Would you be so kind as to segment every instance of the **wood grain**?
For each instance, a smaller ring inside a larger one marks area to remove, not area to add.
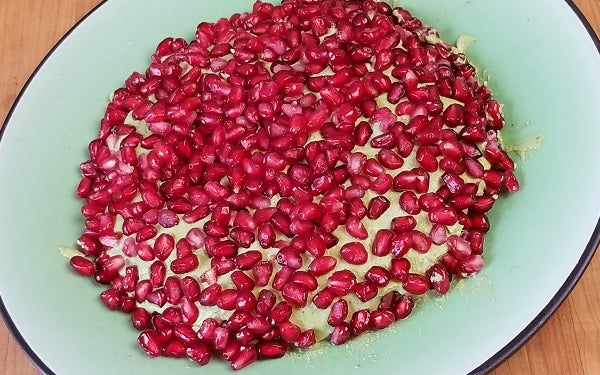
[[[531,375],[543,374],[584,375],[600,375],[600,256],[596,256],[572,293],[540,331],[524,346],[491,374],[496,375],[510,375],[514,374]],[[39,0],[2,0],[0,6],[0,119],[4,119],[17,95],[37,65],[64,33],[99,2],[98,0],[54,0],[50,2]],[[3,323],[0,323],[0,375],[36,375],[40,374],[15,342]],[[596,33],[600,32],[600,0],[574,0],[593,26]]]

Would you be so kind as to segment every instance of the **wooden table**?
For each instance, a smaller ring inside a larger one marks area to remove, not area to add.
[[[519,351],[492,373],[493,375],[528,374],[600,375],[600,256],[597,255],[572,293],[542,329]],[[1,0],[0,8],[0,119],[4,119],[10,107],[29,76],[44,56],[69,28],[97,4],[100,0],[53,0],[51,7],[48,2],[37,0]],[[17,345],[3,323],[0,323],[0,375],[40,375],[38,371]],[[596,30],[600,34],[600,0],[574,0]]]

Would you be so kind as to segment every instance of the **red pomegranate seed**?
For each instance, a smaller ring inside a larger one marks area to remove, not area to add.
[[[357,284],[354,288],[354,291],[358,299],[362,301],[362,302],[366,302],[376,297],[378,290],[377,286],[369,281],[365,281]]]
[[[315,291],[318,287],[318,282],[315,276],[309,272],[303,271],[297,271],[290,277],[290,282],[299,284],[301,285],[310,291]]]
[[[351,335],[351,331],[350,326],[346,323],[341,323],[340,325],[336,326],[330,336],[330,342],[334,345],[340,345],[346,342],[350,339]]]
[[[412,216],[403,216],[392,219],[391,225],[391,229],[397,234],[412,230],[416,227],[417,223],[416,219]]]
[[[167,300],[171,304],[176,305],[180,302],[183,292],[181,288],[181,282],[176,276],[170,276],[165,280],[165,284],[164,288]]]
[[[216,320],[211,318],[206,318],[208,319],[203,320],[198,331],[198,336],[201,340],[209,342],[213,340],[215,329],[220,326],[219,325],[219,324]]]
[[[367,215],[368,218],[373,220],[379,218],[390,206],[390,201],[386,197],[382,196],[378,196],[371,199],[368,206]]]
[[[191,360],[199,365],[203,366],[207,364],[210,360],[211,355],[211,351],[208,346],[203,343],[196,343],[186,349],[186,356]]]
[[[309,290],[303,285],[297,283],[289,282],[283,286],[282,295],[285,300],[298,307],[305,307],[307,303]]]
[[[198,257],[194,254],[173,261],[170,266],[171,271],[177,274],[182,274],[190,272],[194,270],[198,267],[199,263]]]
[[[151,328],[151,318],[150,314],[146,309],[142,308],[135,308],[130,314],[131,320],[133,327],[141,331]]]
[[[239,292],[234,289],[224,289],[218,296],[216,301],[216,305],[220,308],[224,310],[234,310],[236,306],[236,302]]]
[[[351,271],[347,270],[341,270],[333,273],[327,280],[327,286],[330,291],[339,296],[343,296],[353,291],[356,284],[356,277]]]
[[[368,233],[362,222],[358,218],[354,217],[349,217],[346,223],[346,230],[348,234],[355,238],[363,240],[368,238]]]
[[[449,226],[455,225],[458,219],[456,212],[453,208],[449,207],[437,207],[428,212],[428,217],[430,222],[436,224],[440,224],[444,225]]]
[[[483,259],[480,255],[474,254],[461,261],[460,262],[459,269],[462,276],[467,277],[471,276],[478,272],[482,269],[484,264]]]
[[[283,357],[287,351],[287,347],[285,344],[278,342],[266,342],[258,344],[259,357],[264,358],[271,359]]]
[[[154,253],[159,260],[164,261],[168,258],[175,246],[174,238],[170,235],[164,233],[159,235],[156,239],[154,243]]]
[[[447,241],[447,233],[446,228],[444,225],[438,224],[434,224],[431,229],[429,235],[430,238],[432,243],[436,245],[441,245]]]
[[[233,283],[239,291],[249,291],[255,287],[255,282],[247,275],[243,272],[238,270],[231,273],[230,277]]]
[[[365,278],[374,284],[378,286],[385,286],[389,283],[390,279],[390,275],[388,271],[384,268],[380,266],[373,266],[365,273]]]
[[[450,275],[444,265],[440,263],[436,263],[427,271],[429,281],[433,289],[434,289],[440,294],[446,294],[450,287],[450,282],[451,280]]]
[[[296,348],[308,348],[312,346],[316,343],[316,339],[315,335],[314,330],[310,329],[301,333],[297,340],[293,343]]]
[[[108,289],[101,293],[100,297],[105,306],[111,310],[116,310],[121,307],[121,303],[123,298],[121,292],[113,289]]]
[[[277,262],[283,266],[288,267],[292,269],[299,269],[302,265],[303,261],[301,256],[299,252],[291,246],[288,246],[283,248],[277,253],[276,258]]]
[[[447,239],[448,248],[454,256],[458,259],[465,259],[471,255],[471,247],[468,241],[461,237],[457,235],[450,235]]]
[[[302,331],[300,327],[295,324],[288,321],[284,321],[279,327],[281,337],[285,342],[292,343],[299,337]]]
[[[266,316],[271,310],[275,304],[276,300],[275,294],[268,290],[265,289],[261,290],[257,299],[257,303],[256,310],[258,314],[262,316]]]
[[[333,303],[327,321],[330,326],[335,327],[343,323],[347,317],[348,313],[348,304],[343,298]]]
[[[260,261],[252,267],[252,273],[254,280],[258,286],[265,286],[269,283],[273,270],[273,266],[271,262],[265,261]]]
[[[382,329],[386,328],[391,325],[395,321],[395,317],[394,313],[388,310],[383,310],[377,309],[371,313],[369,322],[371,327],[375,329]]]
[[[225,349],[226,348],[230,332],[228,328],[222,327],[215,327],[214,330],[212,337],[212,342],[213,346],[217,351],[221,351]]]
[[[385,229],[380,229],[376,234],[373,242],[371,251],[374,255],[379,256],[385,256],[389,254],[391,250],[392,244],[395,234],[391,230]]]
[[[199,301],[201,305],[208,306],[213,306],[216,304],[222,288],[219,284],[213,284],[204,289],[201,293],[199,297]]]
[[[390,274],[394,280],[404,283],[407,279],[408,275],[411,265],[409,261],[405,258],[399,258],[397,259],[392,259],[391,261]]]
[[[368,254],[366,250],[362,244],[358,242],[351,242],[342,246],[340,250],[340,255],[342,259],[351,264],[358,265],[366,263],[368,258]]]
[[[70,265],[75,271],[81,275],[86,276],[91,276],[95,273],[96,269],[95,263],[82,256],[73,256],[70,260]]]
[[[235,257],[235,263],[237,268],[243,270],[249,270],[253,268],[258,262],[262,260],[262,254],[260,251],[253,250],[240,254]]]
[[[425,276],[418,274],[413,273],[409,273],[406,279],[403,284],[403,288],[408,292],[412,294],[416,294],[417,295],[426,293],[429,288],[428,280]]]
[[[413,299],[409,296],[401,295],[395,303],[393,310],[395,316],[397,320],[404,319],[411,313],[414,306]]]
[[[414,229],[413,231],[409,232],[411,236],[411,241],[413,249],[420,253],[427,253],[431,247],[432,243],[429,237],[423,233]]]
[[[325,288],[314,295],[312,300],[315,305],[316,306],[321,309],[324,309],[330,306],[334,299],[336,295],[329,289]]]
[[[241,369],[254,362],[258,357],[258,351],[254,347],[250,346],[244,346],[240,348],[238,353],[234,355],[231,361],[231,367],[233,370],[237,370]]]
[[[420,208],[417,196],[413,191],[404,191],[400,196],[400,201],[399,199],[400,206],[405,212],[411,215],[415,215],[419,213],[421,209]]]
[[[292,308],[286,301],[282,301],[269,311],[268,316],[269,323],[272,325],[277,326],[281,325],[284,321],[288,321],[292,313]]]
[[[148,330],[141,333],[138,338],[138,343],[147,354],[153,357],[157,357],[162,353],[162,349],[159,340],[157,331]]]

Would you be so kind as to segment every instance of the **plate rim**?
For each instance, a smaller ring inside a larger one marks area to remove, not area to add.
[[[483,363],[471,371],[466,375],[481,375],[489,373],[510,357],[536,334],[562,304],[575,287],[588,267],[600,244],[600,216],[588,242],[583,251],[582,255],[574,268],[555,294],[535,318],[509,342]],[[95,12],[109,1],[102,0],[80,19],[60,38],[43,58],[30,75],[13,102],[0,129],[0,145],[6,128],[22,98],[32,82],[46,62],[72,33]],[[38,355],[29,345],[17,327],[9,313],[0,294],[0,314],[8,330],[32,363],[45,375],[57,375]],[[577,17],[584,27],[596,48],[597,52],[600,56],[600,39],[582,12],[572,0],[563,0]]]

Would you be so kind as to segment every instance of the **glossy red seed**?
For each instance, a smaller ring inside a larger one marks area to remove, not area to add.
[[[330,336],[330,342],[334,345],[339,345],[343,344],[349,340],[351,336],[351,331],[350,326],[346,323],[342,323],[335,327]]]
[[[380,266],[372,266],[365,274],[365,278],[372,283],[378,286],[385,286],[389,283],[390,279],[390,275],[388,271],[384,268]]]
[[[352,242],[345,244],[341,247],[340,252],[340,257],[350,264],[360,265],[366,263],[368,258],[368,254],[362,243],[356,242]]]
[[[211,356],[211,351],[208,346],[203,343],[196,343],[186,349],[186,356],[191,360],[197,364],[203,366],[207,364],[210,360]]]
[[[418,295],[426,293],[429,288],[428,279],[424,276],[419,274],[413,273],[409,273],[406,279],[403,283],[403,288],[409,293],[413,294]]]
[[[399,320],[404,319],[411,313],[414,306],[414,300],[409,296],[401,295],[395,303],[393,309],[395,317]]]
[[[395,317],[394,313],[388,310],[375,309],[371,314],[369,322],[371,327],[375,329],[382,329],[386,328],[391,325],[395,321]]]
[[[284,356],[287,350],[287,346],[285,344],[278,342],[265,342],[258,345],[259,356],[262,358],[272,359],[277,358]]]
[[[353,291],[356,284],[356,277],[351,271],[347,270],[341,270],[333,273],[327,280],[327,286],[330,291],[339,296],[343,296]]]
[[[138,338],[138,343],[147,354],[153,357],[157,357],[162,353],[162,349],[159,340],[158,335],[159,334],[155,331],[148,330],[141,333]]]
[[[86,276],[92,276],[96,270],[96,266],[94,262],[84,257],[80,256],[73,256],[70,260],[70,265],[75,271],[81,275]]]

